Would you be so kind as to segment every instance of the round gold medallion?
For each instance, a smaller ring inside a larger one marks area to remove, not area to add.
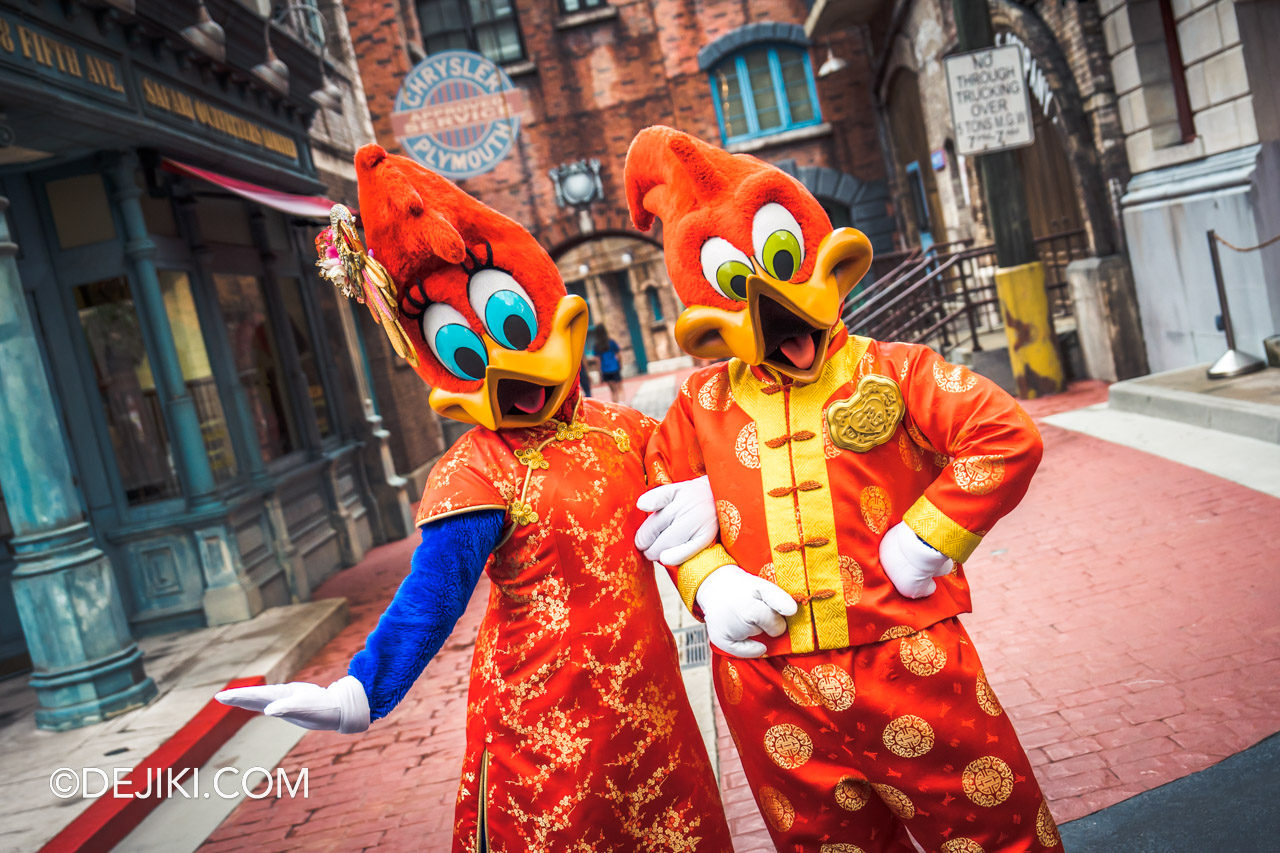
[[[892,511],[891,503],[887,491],[879,486],[867,486],[860,492],[860,508],[865,523],[872,532],[880,534],[887,530]]]
[[[856,691],[852,676],[835,664],[820,664],[811,670],[809,677],[824,706],[831,711],[843,711],[849,708],[854,702]]]
[[[726,658],[721,657],[720,665],[721,687],[725,701],[732,705],[738,704],[743,696],[743,687],[741,678],[734,664]]]
[[[714,375],[702,386],[698,396],[699,403],[705,410],[721,412],[728,411],[734,402],[727,375],[722,372]]]
[[[899,433],[898,440],[898,445],[901,457],[905,465],[913,471],[921,471],[923,467],[923,463],[918,449],[915,444],[904,431]]]
[[[871,783],[871,786],[891,811],[901,820],[909,820],[915,816],[915,807],[906,794],[894,787],[885,784]]]
[[[882,737],[885,746],[893,753],[904,758],[913,758],[923,756],[931,750],[935,742],[935,734],[929,723],[920,717],[913,715],[903,715],[890,721],[884,730]]]
[[[1036,832],[1039,841],[1046,847],[1056,847],[1062,842],[1056,823],[1051,814],[1046,801],[1042,801],[1036,818]]]
[[[735,443],[735,454],[739,462],[748,469],[760,469],[760,463],[757,425],[753,422],[749,422],[740,430]]]
[[[1000,486],[1004,478],[1005,470],[1005,458],[998,455],[980,455],[982,456],[960,457],[953,460],[952,469],[957,485],[968,494],[980,496],[989,494]]]
[[[738,510],[731,502],[724,500],[716,500],[716,507],[720,528],[721,538],[725,546],[732,546],[739,536],[741,529],[741,516]]]
[[[942,391],[951,392],[964,392],[972,389],[977,383],[977,378],[965,367],[961,365],[946,365],[942,362],[936,362],[933,367],[933,374],[936,384]]]
[[[784,769],[793,770],[805,764],[812,755],[812,742],[808,734],[795,724],[778,724],[767,730],[764,736],[764,745],[768,754],[775,764]]]
[[[916,629],[905,625],[894,626],[886,630],[880,637],[880,641],[886,641],[908,636],[916,632]]]
[[[654,485],[664,485],[669,484],[673,481],[670,476],[666,471],[661,462],[655,460],[652,463]]]
[[[759,800],[762,814],[776,832],[785,832],[790,830],[794,822],[796,814],[794,807],[786,796],[776,789],[765,785],[760,790]]]
[[[791,701],[800,707],[816,707],[822,703],[821,697],[811,680],[809,674],[793,665],[789,664],[784,667],[781,674],[783,691]]]
[[[861,847],[851,843],[826,843],[819,846],[820,853],[866,853]]]
[[[693,473],[698,476],[702,476],[706,471],[705,461],[702,454],[700,446],[695,443],[691,443],[688,448],[687,453],[687,460],[690,468]]]
[[[866,781],[852,777],[844,777],[837,785],[835,789],[835,800],[840,807],[848,811],[853,812],[860,810],[867,804],[871,795],[871,787]]]
[[[942,670],[947,661],[946,652],[930,638],[927,632],[922,630],[911,636],[902,638],[900,649],[900,659],[907,670],[916,675],[924,677],[932,676]]]
[[[776,571],[773,563],[770,562],[761,567],[758,573],[758,577],[760,578],[776,584]]]
[[[977,842],[965,837],[959,837],[948,840],[942,844],[940,849],[941,853],[985,853],[984,849]]]
[[[987,680],[984,671],[980,670],[977,676],[975,684],[976,696],[979,706],[983,712],[991,716],[999,716],[1002,712],[1002,707]]]
[[[864,574],[862,568],[853,558],[842,555],[837,558],[841,577],[843,596],[846,607],[854,607],[860,600],[862,595],[864,582]]]
[[[1011,795],[1014,780],[1012,771],[1004,761],[994,756],[985,756],[975,760],[967,765],[962,774],[962,788],[966,796],[978,806],[987,807],[994,807],[1005,801]]]

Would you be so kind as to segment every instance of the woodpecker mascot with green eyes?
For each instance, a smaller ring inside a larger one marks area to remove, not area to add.
[[[476,640],[468,702],[465,755],[453,836],[453,851],[729,851],[731,845],[713,772],[684,690],[674,642],[664,619],[652,563],[635,548],[636,535],[652,555],[677,563],[715,540],[715,509],[705,480],[645,492],[644,453],[657,423],[629,408],[580,396],[578,375],[588,323],[586,302],[567,293],[555,264],[526,230],[415,163],[373,145],[360,149],[356,158],[365,250],[350,213],[340,206],[317,242],[323,275],[367,305],[400,353],[432,387],[429,404],[440,415],[476,425],[443,456],[429,477],[416,520],[423,536],[404,581],[344,677],[328,687],[299,683],[224,691],[218,699],[315,729],[360,733],[398,704],[456,625],[483,570],[491,581],[488,605]],[[663,510],[645,521],[636,503]]]
[[[993,524],[1020,501],[1041,456],[1041,440],[1030,418],[998,386],[920,345],[882,342],[848,334],[840,320],[841,303],[871,266],[871,245],[855,228],[834,229],[819,202],[793,177],[748,155],[732,155],[669,127],[650,127],[632,141],[624,176],[632,220],[645,231],[660,217],[666,267],[685,309],[674,328],[678,344],[691,355],[725,359],[690,376],[648,448],[648,464],[657,483],[707,477],[719,512],[720,542],[681,563],[667,563],[687,607],[705,622],[713,645],[715,686],[746,774],[778,849],[803,853],[912,853],[911,834],[926,849],[943,853],[1020,853],[1060,848],[1056,828],[1014,730],[987,681],[975,651],[956,616],[970,610],[969,588],[961,566]]]

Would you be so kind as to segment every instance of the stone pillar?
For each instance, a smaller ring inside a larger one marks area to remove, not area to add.
[[[1089,377],[1112,382],[1136,377],[1149,373],[1137,299],[1128,257],[1119,254],[1073,261],[1066,267],[1066,276],[1071,292],[1081,349]]]
[[[11,241],[4,213],[9,201],[0,196],[0,364],[0,391],[6,404],[0,407],[0,482],[14,534],[11,544],[16,564],[11,580],[18,613],[34,668],[30,683],[38,696],[37,727],[60,731],[95,723],[145,704],[157,694],[156,686],[143,670],[141,653],[131,636],[111,562],[95,543],[71,469],[69,454],[16,266],[17,246]]]
[[[139,163],[133,151],[111,155],[106,173],[109,189],[124,226],[126,264],[130,267],[133,298],[140,322],[148,329],[155,355],[152,368],[157,390],[167,413],[176,464],[191,511],[216,511],[219,499],[195,404],[184,379],[154,260],[156,246],[148,234],[135,175]],[[251,618],[263,609],[261,595],[244,574],[237,560],[231,559],[231,535],[222,524],[195,531],[205,586],[203,604],[208,625],[224,624]]]

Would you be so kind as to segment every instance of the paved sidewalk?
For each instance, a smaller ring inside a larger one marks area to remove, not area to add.
[[[1025,406],[1042,424],[1046,457],[1025,501],[990,534],[968,565],[977,611],[965,619],[996,690],[1020,732],[1057,819],[1070,821],[1218,762],[1280,730],[1280,595],[1273,577],[1280,548],[1280,500],[1148,453],[1043,423],[1046,416],[1102,402],[1107,391],[1102,383],[1082,383],[1063,395]],[[288,769],[311,768],[309,800],[264,800],[241,805],[202,848],[209,853],[236,850],[448,850],[461,747],[467,671],[487,588],[482,585],[456,632],[396,713],[360,738],[309,732],[280,765]],[[414,542],[410,540],[373,551],[364,563],[333,578],[318,594],[348,597],[352,623],[296,677],[325,684],[340,675],[403,576]],[[724,801],[740,852],[772,850],[722,720],[717,730]]]

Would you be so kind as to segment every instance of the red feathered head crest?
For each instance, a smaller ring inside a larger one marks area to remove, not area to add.
[[[370,257],[384,268],[391,284],[396,318],[411,350],[416,371],[432,386],[431,405],[444,416],[493,428],[533,425],[553,415],[575,389],[586,328],[586,304],[578,297],[568,296],[555,263],[526,229],[460,190],[455,184],[404,157],[390,154],[375,144],[360,148],[356,156],[360,214]]]
[[[872,252],[865,236],[851,228],[834,231],[823,207],[799,181],[773,166],[745,154],[733,155],[673,128],[657,126],[643,129],[632,142],[626,161],[624,180],[632,220],[641,231],[651,228],[656,217],[662,220],[665,261],[677,293],[688,307],[676,324],[676,339],[687,352],[704,357],[736,356],[751,364],[766,364],[793,378],[809,380],[820,372],[843,299],[869,267]]]

